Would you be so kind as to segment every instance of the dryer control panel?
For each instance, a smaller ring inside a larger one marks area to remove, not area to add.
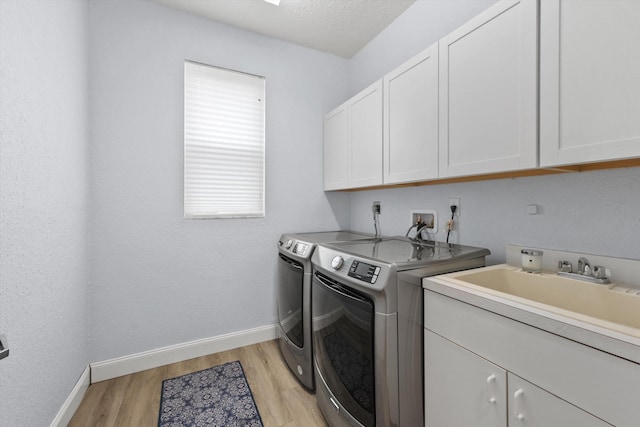
[[[307,249],[309,248],[309,244],[308,244],[298,241],[293,248],[292,252],[298,254],[302,256],[306,255]]]

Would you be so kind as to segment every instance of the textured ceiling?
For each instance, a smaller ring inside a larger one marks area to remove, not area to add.
[[[350,58],[363,47],[409,7],[416,0],[282,0],[279,7],[261,0],[153,0],[158,3],[209,18],[213,20],[284,40],[307,47]]]

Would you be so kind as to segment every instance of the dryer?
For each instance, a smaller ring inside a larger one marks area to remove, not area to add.
[[[317,245],[321,243],[372,239],[373,235],[348,231],[330,231],[328,232],[294,233],[283,234],[278,241],[278,258],[277,279],[278,297],[277,302],[279,341],[279,345],[283,358],[297,379],[310,391],[315,391],[313,365],[313,347],[311,333],[311,275],[312,270],[311,257]]]

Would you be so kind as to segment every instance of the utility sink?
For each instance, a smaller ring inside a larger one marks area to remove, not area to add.
[[[585,322],[634,336],[640,338],[640,295],[615,288],[615,284],[609,285],[596,284],[559,276],[553,273],[534,274],[525,272],[515,267],[507,265],[499,265],[475,270],[469,270],[446,275],[446,280],[461,286],[469,287],[488,294],[549,311]]]

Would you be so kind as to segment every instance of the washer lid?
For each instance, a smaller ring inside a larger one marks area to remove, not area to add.
[[[369,239],[374,238],[374,235],[350,231],[330,231],[326,232],[293,233],[283,234],[281,240],[292,239],[312,244],[315,243],[323,243]]]
[[[323,245],[331,248],[342,251],[351,255],[391,264],[395,264],[400,271],[435,264],[445,263],[481,257],[491,254],[488,249],[447,243],[435,241],[427,241],[417,242],[404,237],[394,237],[370,241],[339,242]]]
[[[286,233],[281,236],[279,240],[278,247],[280,252],[299,260],[303,260],[310,259],[317,245],[316,244],[343,241],[372,239],[375,237],[369,234],[347,231],[329,231],[327,232],[293,233]]]

